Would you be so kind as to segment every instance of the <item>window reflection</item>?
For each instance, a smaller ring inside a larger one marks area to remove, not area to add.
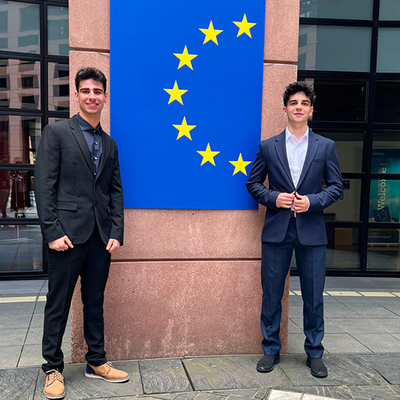
[[[341,269],[360,269],[359,252],[359,248],[360,230],[356,228],[344,227],[337,227],[335,228],[327,226],[327,232],[328,242],[326,254],[326,265],[327,269],[332,269],[336,270]]]
[[[378,271],[400,271],[400,254],[399,239],[400,237],[398,229],[369,229],[368,234],[368,245],[367,268],[369,271],[373,270]]]
[[[33,175],[33,171],[19,170],[21,171],[5,170],[0,170],[0,200],[1,218],[37,218],[36,204],[33,189],[34,178]]]
[[[39,143],[41,135],[41,121],[39,117],[16,116],[10,115],[0,115],[0,163],[9,163],[16,164],[20,163],[29,164],[34,164],[36,160],[36,153]]]
[[[20,52],[38,54],[40,53],[40,12],[39,5],[20,2],[0,0],[0,50],[15,52]]]
[[[17,109],[40,110],[40,62],[36,61],[27,61],[15,59],[0,59],[0,107],[4,107]]]
[[[48,65],[48,76],[49,80],[48,89],[48,111],[69,111],[69,64],[51,63],[51,61]]]
[[[300,18],[322,18],[345,19],[364,19],[368,20],[372,19],[373,4],[373,0],[334,0],[336,1],[328,0],[300,0]]]
[[[69,36],[68,7],[48,6],[48,54],[53,55],[68,56],[70,48],[68,44]]]
[[[373,148],[376,149],[395,149],[400,150],[400,131],[391,131],[387,130],[385,131],[375,131],[374,134]]]
[[[370,198],[369,219],[370,222],[399,223],[400,211],[400,180],[390,180],[383,177],[380,179],[371,180]],[[379,161],[374,165],[379,168],[382,174],[383,174],[389,171],[391,167]],[[400,166],[400,164],[396,165]]]
[[[300,70],[340,71],[369,72],[370,68],[371,40],[371,28],[363,27],[328,26],[306,25],[300,25],[299,34],[299,51],[298,66]]]
[[[19,272],[37,270],[42,270],[42,237],[39,226],[35,225],[0,225],[0,272]]]

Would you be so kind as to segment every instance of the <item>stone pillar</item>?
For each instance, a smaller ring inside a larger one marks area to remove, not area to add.
[[[223,354],[262,353],[259,320],[261,304],[260,269],[260,240],[265,208],[257,210],[175,210],[125,209],[125,244],[113,258],[105,299],[105,333],[107,354],[110,360]],[[297,68],[291,64],[297,60],[299,0],[266,0],[266,34],[263,102],[262,139],[276,135],[284,129],[286,122],[282,109],[282,94],[286,85],[296,80]],[[70,0],[70,59],[71,93],[74,93],[73,77],[81,66],[96,66],[109,76],[109,0]],[[72,302],[72,362],[83,362],[86,349],[82,329],[82,307],[78,288]],[[284,296],[281,330],[282,354],[287,351],[288,301],[288,279]],[[102,125],[109,132],[109,106],[103,110]],[[71,115],[77,112],[76,104],[71,95]],[[109,98],[112,103],[112,82],[110,82]]]

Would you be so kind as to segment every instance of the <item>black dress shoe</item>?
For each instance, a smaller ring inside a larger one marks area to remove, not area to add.
[[[307,357],[306,365],[310,368],[311,368],[311,374],[315,377],[320,378],[324,378],[328,376],[328,372],[327,369],[321,359],[317,358],[311,358]]]
[[[277,364],[280,362],[280,358],[279,354],[277,355],[265,355],[258,361],[257,366],[257,371],[263,373],[271,372],[273,369],[275,364]]]

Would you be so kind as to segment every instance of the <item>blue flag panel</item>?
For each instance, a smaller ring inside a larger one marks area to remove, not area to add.
[[[111,135],[118,142],[125,203],[125,208],[214,209],[256,209],[257,205],[248,193],[245,186],[260,139],[263,66],[265,0],[203,0],[199,1],[177,0],[133,1],[111,0]]]

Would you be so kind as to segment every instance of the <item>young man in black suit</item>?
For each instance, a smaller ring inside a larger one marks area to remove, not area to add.
[[[107,360],[104,348],[104,332],[103,309],[104,292],[109,272],[111,256],[123,243],[123,198],[118,157],[117,144],[102,129],[100,123],[101,112],[107,100],[106,86],[107,80],[103,73],[95,68],[83,68],[76,73],[75,82],[76,90],[75,99],[79,105],[80,113],[67,120],[56,122],[45,127],[38,150],[35,171],[35,192],[40,223],[47,249],[46,255],[49,290],[45,310],[42,354],[46,362],[41,366],[46,375],[44,394],[51,399],[61,399],[66,395],[62,373],[64,366],[61,344],[67,321],[73,293],[78,277],[81,277],[84,324],[84,335],[88,346],[86,376],[112,382],[126,382],[129,378],[127,374],[114,368]]]

